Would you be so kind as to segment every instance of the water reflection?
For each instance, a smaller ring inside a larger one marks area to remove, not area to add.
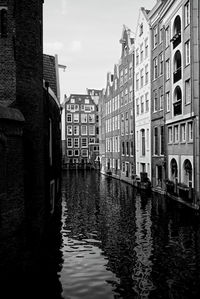
[[[62,268],[59,272],[63,298],[147,298],[197,298],[200,294],[199,289],[200,273],[199,218],[195,216],[193,212],[180,206],[176,203],[169,202],[158,196],[150,198],[145,195],[138,195],[133,187],[113,179],[109,179],[94,172],[75,172],[65,173],[63,182],[62,243],[61,253],[63,259]]]

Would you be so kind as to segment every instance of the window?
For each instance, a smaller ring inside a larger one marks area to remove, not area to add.
[[[133,88],[131,84],[129,87],[129,102],[131,102],[133,98]]]
[[[148,65],[146,65],[145,68],[145,84],[148,84],[148,80],[149,74],[148,69]]]
[[[185,44],[185,65],[188,66],[186,65],[190,64],[190,41],[188,40]]]
[[[67,126],[67,135],[72,135],[72,126]]]
[[[140,79],[141,89],[143,87],[144,83],[144,71],[142,68],[140,71]]]
[[[7,9],[4,9],[4,8],[0,10],[0,37],[2,38],[7,37],[8,32],[7,15]]]
[[[141,152],[142,156],[145,156],[145,131],[143,128],[141,131]]]
[[[153,59],[153,79],[156,79],[158,75],[158,66],[157,57]]]
[[[85,104],[89,104],[89,99],[85,99]]]
[[[160,110],[162,110],[164,105],[163,98],[163,87],[160,87],[159,90],[159,100],[160,104],[159,102],[160,106]]]
[[[130,109],[130,134],[133,134],[134,125],[133,120],[133,109]]]
[[[123,140],[122,145],[122,155],[125,155],[125,142]]]
[[[85,112],[90,112],[91,110],[91,106],[89,105],[85,105],[84,109],[85,107]]]
[[[75,109],[75,105],[73,104],[71,104],[71,110],[74,111]],[[72,100],[71,101],[72,103]]]
[[[136,67],[139,63],[139,49],[136,49]]]
[[[181,130],[181,142],[185,142],[186,140],[186,125],[185,124],[181,124],[181,128],[180,126]]]
[[[74,138],[74,148],[78,148],[79,146],[79,138]]]
[[[120,73],[120,86],[123,85],[123,70],[121,70]]]
[[[149,129],[147,129],[147,149],[149,149],[149,140],[150,142],[149,137],[150,137],[149,134]]]
[[[133,156],[134,154],[134,148],[133,141],[131,141],[130,144],[130,155]]]
[[[67,113],[67,122],[72,122],[72,114],[71,113]]]
[[[146,108],[145,106],[146,112],[149,112],[149,100],[148,93],[146,93],[145,96],[145,104]]]
[[[81,123],[87,123],[87,115],[85,114],[81,114]]]
[[[121,134],[123,137],[124,133],[124,115],[122,112],[121,117]]]
[[[177,124],[175,127],[174,125],[174,141],[175,143],[179,142],[179,128]]]
[[[129,103],[128,102],[128,89],[126,88],[124,92],[125,92],[124,103],[125,104]]]
[[[159,29],[159,43],[162,43],[163,39],[163,28],[161,27]],[[161,26],[161,24],[159,25]]]
[[[144,51],[143,50],[143,44],[141,44],[140,47],[140,62],[143,62],[144,57],[143,56]]]
[[[172,133],[173,135],[172,127],[169,127],[168,130],[168,143],[172,143],[173,141],[173,137]]]
[[[76,149],[74,151],[74,156],[79,156],[79,151],[80,150]]]
[[[95,135],[95,126],[89,126],[89,135]]]
[[[74,119],[74,123],[78,123],[79,121],[79,115],[80,114],[76,113],[73,115]]]
[[[170,32],[169,25],[166,29],[165,33],[166,43],[166,49],[170,44]]]
[[[143,33],[143,23],[141,23],[140,26],[140,37]]]
[[[128,157],[129,153],[129,142],[127,140],[126,145],[126,154]]]
[[[90,137],[89,139],[89,143],[93,143],[91,144],[95,143],[95,138],[93,137],[94,138]]]
[[[79,105],[76,104],[75,106],[75,110],[78,111],[79,111]]]
[[[141,114],[144,113],[144,96],[142,96],[140,97],[141,105]]]
[[[139,115],[139,99],[136,99],[136,114]]]
[[[189,79],[185,81],[185,104],[189,104],[191,101],[191,83],[190,79]]]
[[[160,65],[159,70],[159,75],[162,75],[163,73],[163,53],[160,53],[159,58],[159,67]]]
[[[128,112],[126,112],[125,126],[125,134],[128,135],[129,130],[128,129],[129,121],[128,116]]]
[[[89,150],[83,149],[81,151],[81,156],[84,157],[88,157],[88,151]]]
[[[67,150],[67,156],[73,156],[73,150]]]
[[[156,126],[154,129],[154,154],[157,155],[158,155],[158,129]]]
[[[170,92],[167,92],[166,95],[166,109],[168,113],[170,110]]]
[[[137,73],[136,76],[136,90],[140,89],[139,88],[139,73]]]
[[[128,78],[128,71],[126,66],[124,73],[124,82],[127,82]]]
[[[88,122],[91,123],[95,123],[95,114],[88,114]]]
[[[164,153],[164,126],[161,126],[160,139],[160,154],[163,155]]]
[[[194,123],[190,122],[188,124],[188,139],[189,143],[191,141],[193,141],[193,124]]]
[[[154,90],[153,93],[153,100],[154,108],[154,112],[158,111],[158,101],[157,90]]]
[[[155,48],[157,46],[158,42],[158,30],[157,26],[153,28],[153,47]]]
[[[75,103],[75,99],[71,98],[70,103],[74,104]]]
[[[87,135],[87,126],[86,125],[82,125],[81,128],[81,135]]]
[[[133,73],[132,75],[133,71],[133,65],[132,60],[129,64],[129,78],[132,78]]]
[[[170,59],[167,59],[166,62],[166,79],[167,81],[170,77]]]
[[[67,146],[68,148],[72,148],[73,147],[73,143],[72,138],[67,138]]]
[[[88,138],[81,138],[81,147],[88,147]]]
[[[148,38],[146,38],[145,41],[145,58],[149,57],[148,56]]]
[[[74,135],[79,135],[79,126],[78,125],[74,125]]]
[[[184,9],[184,15],[185,27],[189,25],[190,23],[190,5],[189,1],[185,4]]]

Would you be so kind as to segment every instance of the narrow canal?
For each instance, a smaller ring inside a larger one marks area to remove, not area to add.
[[[114,179],[110,179],[95,172],[80,172],[72,171],[63,173],[62,192],[62,209],[58,210],[52,219],[40,254],[32,261],[31,249],[32,239],[31,234],[26,242],[28,246],[27,250],[19,250],[14,239],[12,243],[12,249],[19,257],[14,260],[24,267],[25,274],[21,277],[18,270],[10,277],[7,285],[0,279],[1,290],[0,297],[4,299],[10,298],[43,299],[121,299],[158,299],[193,299],[200,298],[200,217],[193,211],[171,200],[166,200],[158,196],[149,197],[138,193],[132,186]],[[5,290],[3,293],[2,286]]]
[[[109,179],[104,176],[94,172],[74,172],[64,172],[62,192],[62,217],[60,253],[61,259],[60,268],[58,272],[59,278],[61,297],[68,299],[76,299],[142,298],[178,298],[200,298],[200,230],[199,219],[194,212],[174,202],[165,200],[158,196],[150,197],[137,194],[135,189],[131,186],[114,179]]]

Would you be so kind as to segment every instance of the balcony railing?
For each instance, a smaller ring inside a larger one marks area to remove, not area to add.
[[[171,40],[173,43],[173,49],[175,49],[181,42],[181,32],[177,32],[172,38]]]
[[[174,83],[175,83],[181,79],[182,77],[182,68],[180,67],[175,71],[174,72],[173,76],[174,74]]]
[[[174,103],[174,116],[176,116],[182,114],[182,100],[178,100],[178,101]]]

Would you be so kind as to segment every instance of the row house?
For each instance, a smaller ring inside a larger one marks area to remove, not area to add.
[[[150,71],[151,79],[151,91],[150,95],[152,100],[151,103],[151,148],[152,158],[151,162],[152,170],[152,177],[151,181],[152,189],[162,194],[165,189],[166,159],[165,146],[166,146],[164,137],[165,135],[165,123],[164,90],[164,53],[165,49],[164,36],[164,31],[162,21],[160,17],[160,12],[166,1],[161,0],[156,3],[153,9],[149,12],[148,16],[151,27],[151,35],[150,39],[151,49],[151,73]]]
[[[124,25],[123,27],[122,36],[120,40],[121,46],[121,58],[119,64],[119,80],[120,102],[120,111],[121,117],[120,121],[121,125],[120,131],[121,135],[120,137],[121,141],[121,179],[132,183],[133,176],[135,173],[135,157],[134,126],[134,107],[133,102],[134,78],[133,74],[134,56],[134,41],[133,36],[131,30]]]
[[[90,162],[91,154],[90,150],[91,146],[95,145],[96,146],[91,148],[93,152],[99,152],[99,144],[97,143],[96,118],[96,105],[92,99],[90,95],[71,94],[68,100],[66,101],[65,106],[66,120],[65,124],[66,138],[66,149],[65,162],[68,166],[74,164],[82,164],[86,165]]]
[[[166,140],[166,158],[167,162],[166,169],[166,175],[168,180],[167,191],[182,198],[189,198],[195,205],[199,199],[200,180],[199,177],[199,79],[199,45],[200,41],[199,34],[199,12],[200,14],[199,2],[196,0],[190,1],[186,0],[184,1],[167,1],[161,10],[160,15],[161,25],[165,33],[164,56],[164,67],[165,71],[164,80],[165,106],[165,124],[166,128],[165,132]],[[169,189],[172,185],[173,190]]]
[[[135,163],[134,154],[135,150],[134,139],[134,120],[133,97],[133,66],[134,62],[133,49],[133,40],[131,31],[125,26],[123,26],[122,36],[120,40],[122,46],[121,57],[118,65],[115,65],[113,74],[109,73],[107,75],[107,81],[105,90],[102,94],[100,102],[100,115],[101,119],[100,136],[100,149],[104,151],[100,153],[101,166],[101,170],[103,173],[107,173],[117,178],[130,182],[132,182],[132,176],[135,172]]]
[[[151,96],[150,57],[150,29],[148,15],[149,11],[142,7],[139,12],[139,16],[136,29],[135,40],[135,94],[134,98],[135,102],[135,134],[136,156],[136,175],[140,177],[142,173],[142,175],[150,180],[151,180],[151,100],[150,102]]]

